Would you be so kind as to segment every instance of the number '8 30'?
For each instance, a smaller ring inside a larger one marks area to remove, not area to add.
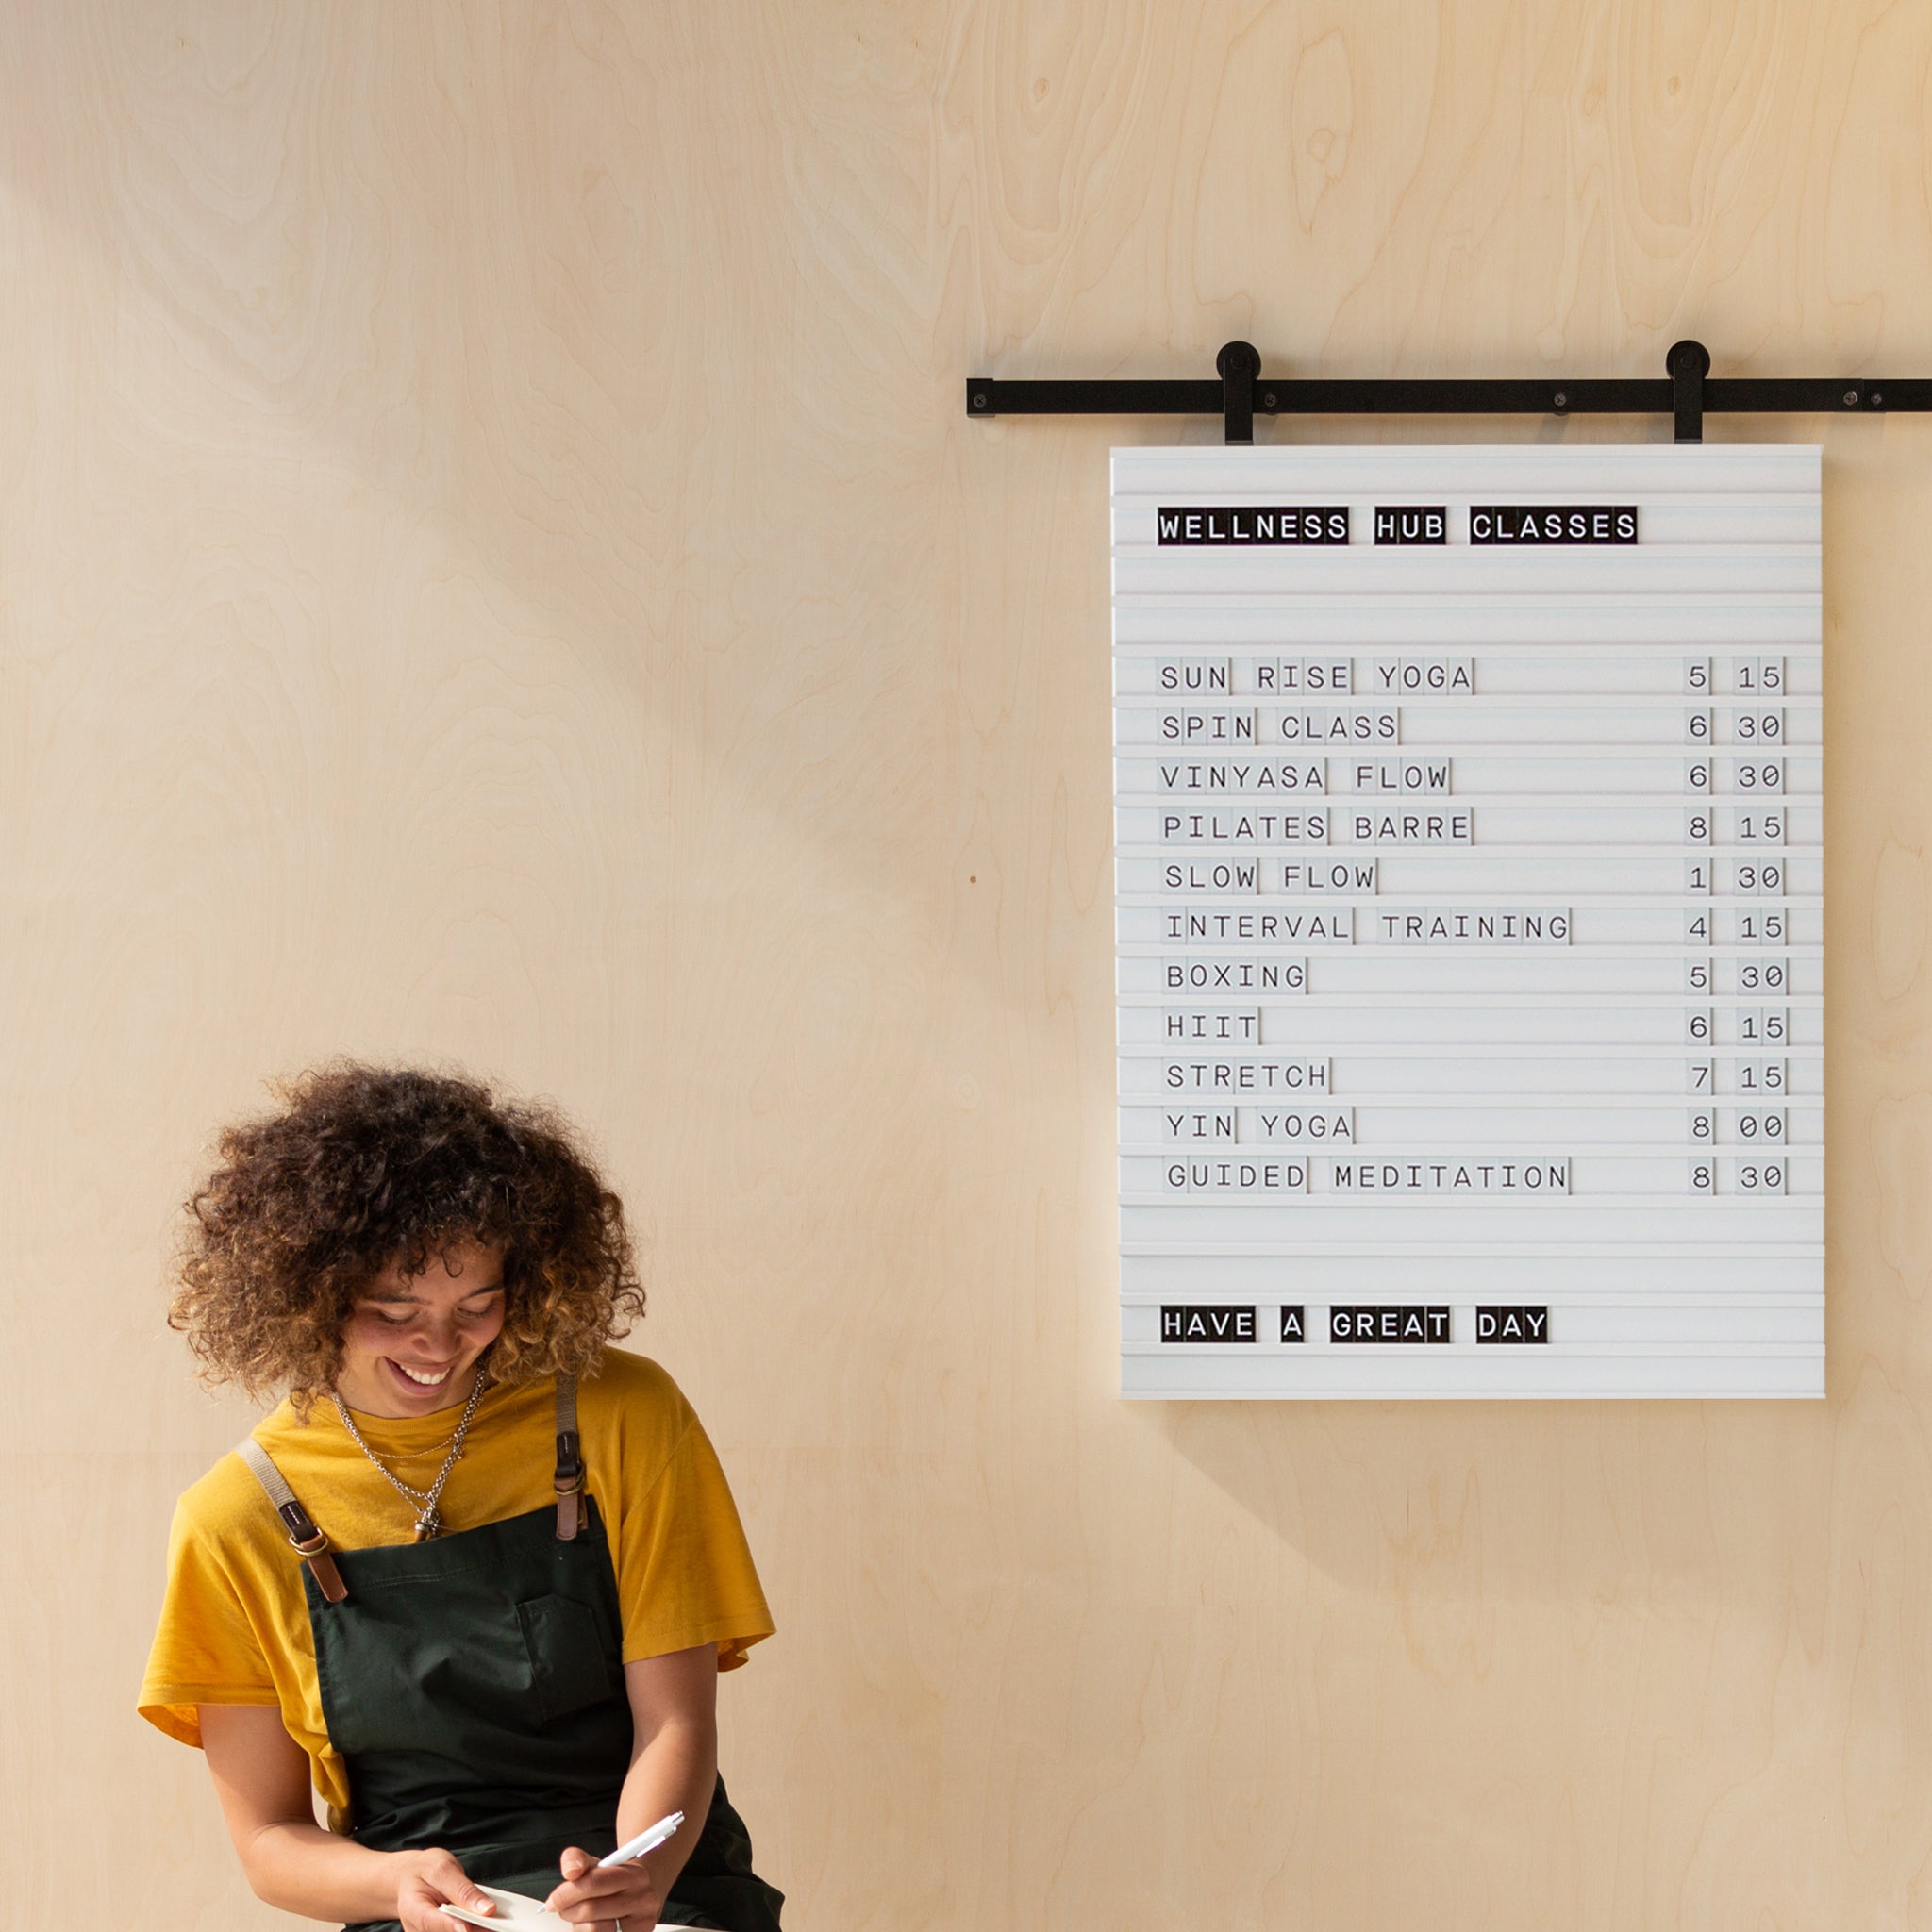
[[[1787,1192],[1788,1188],[1787,1163],[1781,1159],[1744,1159],[1728,1165],[1725,1191],[1748,1194]],[[1719,1191],[1717,1160],[1707,1157],[1691,1161],[1690,1178],[1692,1191],[1708,1193]]]

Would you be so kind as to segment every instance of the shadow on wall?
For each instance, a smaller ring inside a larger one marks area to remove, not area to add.
[[[1662,1602],[1814,1622],[1824,1607],[1833,1504],[1856,1506],[1855,1476],[1834,1469],[1835,1419],[1822,1404],[1416,1402],[1408,1403],[1135,1403],[1134,1409],[1223,1500],[1267,1529],[1285,1558],[1342,1595],[1414,1607],[1540,1605],[1634,1609]],[[1875,1379],[1852,1406],[1885,1407],[1893,1397]],[[1212,1526],[1205,1526],[1188,1560],[1211,1566]],[[1810,1562],[1790,1542],[1797,1524],[1815,1526]],[[1177,1539],[1189,1539],[1186,1511],[1177,1511]]]

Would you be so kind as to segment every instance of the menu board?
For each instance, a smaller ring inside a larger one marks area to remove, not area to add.
[[[1122,1390],[1163,1397],[1822,1396],[1824,1390],[1824,1114],[1820,458],[1815,446],[1495,448],[1117,449],[1112,464]]]

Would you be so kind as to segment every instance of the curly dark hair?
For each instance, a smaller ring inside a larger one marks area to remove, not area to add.
[[[482,1082],[451,1074],[339,1061],[274,1085],[278,1110],[221,1130],[217,1166],[185,1204],[189,1219],[168,1322],[186,1335],[208,1381],[239,1383],[256,1396],[286,1387],[299,1412],[332,1386],[342,1361],[341,1331],[356,1298],[395,1259],[413,1274],[466,1237],[502,1250],[507,1318],[487,1359],[491,1381],[510,1385],[594,1369],[607,1343],[625,1332],[644,1307],[623,1207],[553,1109],[501,1098]]]

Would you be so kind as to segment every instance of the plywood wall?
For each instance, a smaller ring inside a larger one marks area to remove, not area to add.
[[[736,1479],[782,1632],[725,1690],[729,1774],[803,1927],[1899,1927],[1932,1924],[1932,985],[1927,970],[1932,422],[1712,423],[1712,435],[1821,438],[1826,454],[1831,1393],[1824,1406],[1124,1407],[1114,1391],[1106,450],[1161,425],[965,421],[964,375],[1207,374],[1224,339],[1251,338],[1275,372],[1654,375],[1677,336],[1708,341],[1720,373],[1932,375],[1932,13],[1925,7],[1074,0],[376,4],[376,0],[5,0],[0,14],[0,1281],[9,1333],[0,1508],[0,1764],[17,1922],[218,1932],[270,1924],[238,1881],[198,1760],[133,1718],[171,1497],[240,1432],[245,1410],[199,1393],[159,1316],[171,1216],[213,1126],[275,1073],[334,1051],[451,1059],[560,1098],[592,1131],[645,1228],[654,1308],[639,1339],[691,1389]],[[1263,436],[1662,437],[1659,422],[1280,427]]]

